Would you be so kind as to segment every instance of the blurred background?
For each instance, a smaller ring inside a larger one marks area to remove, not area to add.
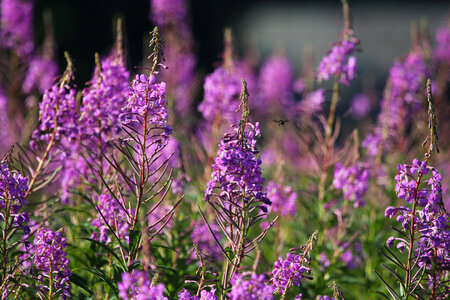
[[[299,75],[306,48],[311,52],[316,66],[329,47],[331,42],[337,40],[342,28],[342,11],[340,1],[303,1],[249,0],[245,1],[233,0],[188,0],[190,19],[196,44],[195,49],[197,56],[197,71],[205,74],[212,73],[215,64],[220,62],[223,49],[223,32],[226,27],[232,27],[237,52],[241,55],[249,54],[259,64],[274,51],[284,50]],[[89,1],[85,0],[66,1],[50,0],[36,0],[35,19],[36,44],[40,44],[44,37],[43,20],[42,16],[45,11],[51,11],[57,48],[57,56],[61,71],[65,65],[63,51],[69,51],[73,57],[77,70],[76,81],[81,86],[90,79],[94,64],[94,51],[105,55],[113,45],[115,21],[118,17],[123,17],[129,68],[141,64],[144,49],[149,41],[148,33],[154,25],[149,21],[150,1],[138,0],[134,1],[102,0]],[[359,75],[352,84],[352,88],[360,90],[363,84],[375,85],[378,91],[382,90],[390,67],[396,57],[408,52],[411,44],[411,29],[414,22],[426,22],[433,41],[436,29],[443,24],[450,15],[450,6],[447,1],[413,1],[351,1],[355,34],[361,41],[361,51],[358,55]],[[360,78],[373,81],[363,83]]]

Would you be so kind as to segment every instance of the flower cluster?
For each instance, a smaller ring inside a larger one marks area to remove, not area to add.
[[[323,57],[323,58],[319,65],[317,72],[317,79],[320,81],[327,80],[331,77],[336,75],[338,79],[339,77],[339,82],[346,85],[350,85],[350,83],[353,79],[356,71],[357,62],[356,57],[352,56],[352,55],[355,50],[356,46],[359,42],[355,37],[350,36],[335,43],[335,44],[329,52],[327,56]]]
[[[14,225],[24,229],[26,235],[29,231],[29,227],[26,225],[29,220],[29,216],[27,212],[19,213],[20,210],[25,203],[25,196],[28,189],[28,177],[22,176],[20,172],[14,170],[10,170],[5,163],[0,163],[0,215],[5,219],[8,215],[14,217]],[[6,208],[7,212],[3,212]]]
[[[177,114],[183,117],[187,117],[191,112],[191,106],[193,98],[193,87],[195,79],[195,67],[197,59],[193,52],[194,44],[193,35],[191,31],[186,12],[187,10],[186,0],[171,0],[167,1],[155,0],[151,1],[152,10],[151,19],[154,24],[158,25],[161,31],[166,38],[165,42],[164,54],[169,67],[161,74],[162,80],[166,82],[168,87],[167,94],[169,99],[175,102]]]
[[[279,184],[272,181],[271,180],[268,184],[266,189],[268,198],[271,200],[272,204],[270,207],[272,212],[279,214],[283,216],[294,216],[296,212],[296,206],[297,194],[293,191],[292,187],[288,186],[283,187]]]
[[[212,287],[210,291],[204,290],[202,290],[200,294],[200,299],[199,297],[195,295],[191,295],[189,291],[185,289],[178,293],[178,299],[181,300],[218,300],[218,298],[215,294],[216,289]]]
[[[367,150],[367,153],[371,156],[375,156],[378,154],[379,148],[379,144],[381,140],[381,133],[377,132],[373,132],[375,133],[369,133],[363,141],[361,145],[361,146]]]
[[[257,153],[255,137],[260,136],[259,123],[252,124],[247,122],[244,131],[244,137],[240,136],[239,128],[236,128],[234,132],[225,135],[219,146],[218,154],[212,167],[212,179],[208,182],[204,200],[208,201],[213,194],[214,189],[220,188],[221,192],[220,196],[228,201],[235,203],[245,196],[245,202],[254,201],[258,201],[270,205],[271,203],[263,189],[264,178],[261,175],[261,160],[256,157]]]
[[[378,119],[378,124],[386,124],[389,136],[394,137],[402,133],[412,119],[412,116],[420,110],[423,96],[423,90],[425,78],[429,76],[427,67],[422,54],[420,51],[413,51],[403,60],[397,60],[391,68],[389,78],[390,84],[387,88],[388,92],[380,105],[382,109]],[[383,130],[379,128],[379,133]]]
[[[63,250],[66,246],[66,240],[62,236],[61,232],[55,232],[49,229],[42,228],[37,234],[33,244],[35,253],[34,252],[33,261],[39,273],[37,280],[41,283],[40,287],[42,292],[47,293],[50,288],[63,299],[67,299],[71,298],[69,278],[71,274],[68,266],[69,261],[64,250]],[[44,280],[49,282],[47,283],[53,287],[44,285]]]
[[[352,116],[356,119],[362,119],[367,116],[367,115],[370,111],[371,107],[371,103],[369,98],[367,95],[363,94],[358,94],[352,99],[351,110]]]
[[[40,93],[44,93],[48,89],[51,87],[57,75],[58,71],[58,67],[55,61],[50,58],[45,57],[41,56],[32,56],[23,84],[23,88],[26,93],[30,93],[33,89],[37,88]]]
[[[130,273],[122,273],[122,281],[117,284],[119,291],[119,297],[124,300],[168,300],[168,298],[164,296],[164,291],[165,287],[162,283],[152,287],[147,272],[135,270]]]
[[[434,56],[437,61],[447,63],[445,64],[450,65],[450,26],[443,26],[437,31],[436,36],[436,47],[434,52]]]
[[[231,290],[228,296],[231,300],[247,299],[250,300],[270,300],[274,299],[273,294],[274,290],[273,286],[265,284],[265,276],[252,273],[250,278],[247,281],[242,274],[235,274],[230,281],[231,285]]]
[[[236,111],[239,105],[239,100],[238,100],[241,89],[241,81],[242,75],[240,68],[232,66],[229,68],[221,67],[217,68],[214,72],[206,77],[204,83],[204,98],[197,109],[202,113],[205,120],[212,123],[217,118],[233,123],[237,123],[241,117]]]
[[[151,75],[148,77],[143,74],[139,75],[136,75],[132,82],[129,92],[127,105],[123,108],[124,112],[119,117],[124,124],[128,124],[133,121],[138,122],[146,114],[148,118],[147,123],[156,127],[165,127],[168,131],[170,126],[166,125],[168,117],[166,106],[165,89],[166,84],[163,82],[157,84],[155,75]]]
[[[33,133],[33,139],[49,142],[52,138],[54,133],[54,137],[58,142],[62,137],[67,138],[71,141],[76,140],[78,135],[78,114],[76,108],[76,90],[71,88],[67,84],[61,87],[57,84],[55,84],[44,93],[42,101],[39,104],[40,113],[39,118],[40,123],[39,130],[35,130]]]
[[[323,89],[317,89],[317,90],[307,93],[298,105],[300,113],[310,116],[322,111],[322,106],[325,101],[325,90]]]
[[[290,106],[294,105],[294,98],[292,90],[293,86],[293,76],[294,70],[289,60],[285,56],[276,55],[278,56],[273,56],[266,60],[261,69],[258,81],[258,86],[259,100],[254,102],[258,107],[259,111],[264,113],[281,111],[289,115],[292,111]]]
[[[272,277],[271,281],[276,291],[281,294],[284,294],[287,289],[293,285],[300,286],[300,280],[302,279],[305,272],[307,273],[311,270],[304,266],[300,255],[295,255],[295,256],[291,253],[287,253],[286,259],[284,261],[281,256],[274,264],[274,268],[272,272]]]
[[[32,1],[12,0],[1,0],[1,22],[2,26],[1,31],[1,45],[13,49],[18,55],[26,58],[30,55],[34,48],[32,27],[33,29],[33,11],[34,5]]]
[[[442,208],[442,192],[441,183],[442,177],[436,169],[427,166],[427,162],[414,159],[412,165],[400,164],[396,167],[398,171],[395,177],[396,183],[395,189],[398,199],[404,199],[408,203],[415,203],[414,210],[408,207],[404,206],[397,208],[390,206],[386,208],[385,216],[391,218],[396,217],[396,220],[402,224],[403,229],[409,230],[412,222],[414,225],[414,231],[420,234],[415,251],[418,261],[419,266],[425,265],[428,269],[435,262],[444,269],[450,268],[450,226],[448,225],[450,221],[450,216]],[[392,247],[397,240],[397,247],[401,252],[408,246],[403,239],[391,237],[387,241],[387,246]],[[427,174],[429,174],[429,178],[424,182]],[[422,183],[426,183],[426,187],[422,187]],[[414,218],[413,222],[410,221],[413,216]]]
[[[335,298],[333,298],[327,295],[322,295],[324,296],[317,296],[317,300],[335,300]]]
[[[108,244],[111,240],[111,236],[110,230],[113,230],[118,238],[126,240],[128,244],[129,232],[129,227],[126,221],[126,213],[118,202],[109,194],[101,194],[98,198],[96,208],[98,212],[97,218],[92,221],[93,226],[99,229],[99,232],[94,232],[91,236],[91,238]]]
[[[172,22],[176,24],[178,23],[177,21],[185,18],[187,14],[187,10],[185,0],[151,0],[151,12],[150,19],[154,21],[157,24],[161,26],[165,26],[169,23]]]
[[[98,146],[98,139],[104,142],[109,138],[114,137],[121,131],[121,125],[118,119],[121,112],[122,107],[126,106],[127,102],[129,72],[125,67],[123,61],[114,57],[109,57],[101,61],[101,71],[97,67],[89,87],[83,90],[83,104],[81,108],[80,125],[82,133],[85,138],[90,138],[97,137],[95,142]]]
[[[210,233],[208,228],[206,224],[203,220],[193,222],[193,229],[191,235],[192,243],[197,244],[200,251],[204,254],[215,260],[222,258],[223,254],[220,248],[217,244],[215,240]],[[219,241],[221,238],[220,231],[216,223],[210,223],[209,225],[215,236]],[[192,255],[195,256],[195,253]]]
[[[368,188],[369,171],[363,167],[360,163],[354,165],[348,168],[346,168],[342,165],[338,163],[335,168],[333,184],[335,188],[343,191],[343,195],[346,200],[354,202],[354,207],[364,206],[365,204],[362,198],[366,192]]]

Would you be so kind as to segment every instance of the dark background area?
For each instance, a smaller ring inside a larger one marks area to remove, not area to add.
[[[304,46],[308,45],[314,49],[315,66],[325,53],[331,42],[336,40],[342,28],[342,14],[339,0],[331,1],[219,0],[193,0],[187,2],[190,8],[192,28],[197,45],[198,70],[203,73],[210,73],[213,69],[214,63],[218,62],[223,48],[223,29],[228,26],[232,27],[236,39],[235,44],[241,54],[253,47],[258,49],[257,54],[260,62],[281,44],[296,67],[299,74]],[[90,79],[94,63],[94,53],[107,54],[114,41],[116,19],[121,16],[124,22],[126,47],[129,67],[141,65],[144,49],[149,39],[148,33],[154,25],[149,21],[150,0],[123,1],[117,0],[73,0],[69,1],[47,0],[35,0],[35,28],[37,45],[41,45],[44,35],[42,14],[46,10],[51,10],[57,49],[56,54],[61,71],[65,65],[63,52],[67,50],[73,58],[77,69],[76,81],[80,87]],[[450,16],[448,1],[365,1],[350,1],[353,9],[355,33],[361,40],[362,51],[359,55],[361,77],[373,76],[378,88],[382,88],[386,76],[395,57],[407,53],[410,46],[410,28],[413,21],[424,17],[429,21],[431,37],[434,37],[435,31]]]

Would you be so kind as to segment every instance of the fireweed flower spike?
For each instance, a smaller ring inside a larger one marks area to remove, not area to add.
[[[310,268],[306,267],[305,265],[309,264],[309,259],[310,253],[313,249],[313,245],[314,241],[317,237],[317,230],[311,236],[305,246],[299,248],[303,252],[295,255],[291,253],[287,253],[286,259],[279,257],[278,261],[275,261],[274,266],[272,273],[272,277],[270,281],[274,287],[276,293],[281,294],[281,299],[285,299],[286,293],[289,288],[294,285],[300,286],[300,282],[303,277],[310,278],[302,274],[310,272]]]
[[[122,184],[122,190],[117,189],[114,182],[108,182],[104,175],[98,174],[111,196],[112,201],[117,202],[113,210],[109,207],[100,207],[101,202],[96,208],[101,218],[99,225],[105,225],[109,228],[108,235],[120,244],[121,258],[121,263],[129,268],[138,260],[147,272],[150,262],[150,241],[157,236],[164,229],[171,219],[175,208],[182,200],[183,196],[176,202],[174,206],[166,210],[158,210],[170,189],[172,178],[172,172],[165,172],[170,168],[168,160],[157,161],[167,144],[172,131],[167,122],[167,114],[165,92],[165,82],[158,83],[156,70],[162,57],[162,41],[157,27],[154,28],[150,42],[152,67],[149,75],[136,75],[129,89],[126,105],[122,108],[122,112],[119,116],[126,138],[113,139],[109,142],[117,153],[124,154],[124,159],[118,159],[115,155],[111,156],[106,152],[102,152],[102,157],[107,161]],[[131,245],[125,245],[128,231]],[[122,215],[127,225],[120,223]],[[111,214],[116,214],[115,218],[110,218]],[[134,232],[136,239],[131,241]],[[156,172],[160,172],[158,176],[153,176]]]
[[[118,283],[119,297],[123,300],[168,300],[168,298],[164,296],[164,291],[165,287],[162,283],[155,286],[152,286],[147,273],[143,271],[134,270],[130,273],[122,273],[122,281]]]
[[[37,143],[41,142],[46,146],[41,158],[38,159],[39,163],[35,170],[32,172],[32,176],[27,194],[31,191],[38,177],[48,164],[48,160],[55,149],[61,150],[61,144],[65,143],[69,144],[77,139],[78,131],[77,123],[78,119],[78,114],[76,110],[76,102],[75,97],[76,91],[69,84],[73,76],[73,69],[72,62],[67,52],[66,53],[67,67],[62,77],[59,82],[55,84],[45,92],[42,101],[39,105],[40,110],[39,115],[39,129],[34,131],[30,145],[33,148],[37,148]],[[60,151],[55,152],[62,158],[64,158],[64,153]]]
[[[34,5],[33,1],[11,0],[1,0],[1,21],[2,27],[0,33],[1,45],[4,47],[10,48],[23,58],[28,59],[34,48],[33,37],[33,11]]]
[[[408,259],[404,265],[391,251],[391,261],[395,262],[405,272],[404,281],[402,285],[406,297],[424,292],[431,299],[444,299],[450,295],[448,287],[441,279],[449,275],[450,265],[450,217],[443,206],[442,199],[441,175],[435,168],[428,166],[428,161],[433,151],[438,149],[436,127],[434,111],[431,95],[431,81],[427,80],[429,124],[430,133],[424,144],[429,142],[429,147],[424,160],[414,159],[411,165],[399,164],[397,168],[395,191],[399,199],[404,199],[407,204],[397,208],[390,206],[386,208],[385,217],[394,218],[400,223],[405,234],[401,238],[389,237],[386,243],[389,248],[395,246],[401,252],[407,251]],[[422,283],[424,276],[428,277],[428,291]],[[391,286],[386,286],[391,294],[395,293]],[[420,289],[415,288],[420,285]]]
[[[250,252],[264,237],[268,229],[264,230],[254,241],[246,241],[247,234],[250,226],[258,222],[267,211],[265,205],[270,205],[271,203],[266,194],[263,187],[264,178],[261,177],[261,160],[257,158],[256,137],[260,135],[258,123],[253,124],[248,122],[249,113],[248,102],[248,93],[245,80],[242,79],[241,103],[239,107],[242,117],[240,122],[233,132],[226,134],[219,145],[218,155],[215,159],[212,168],[211,179],[208,183],[205,193],[205,199],[215,210],[217,223],[227,238],[230,248],[236,257],[231,261],[227,254],[226,270],[223,276],[222,286],[225,290],[228,285],[228,281],[234,274],[244,258],[244,254]]]
[[[247,300],[270,300],[274,299],[273,293],[274,291],[274,287],[270,285],[265,285],[265,276],[252,273],[248,280],[241,274],[236,273],[230,281],[231,287],[231,291],[228,295],[229,299],[234,300],[246,299]]]
[[[14,290],[14,284],[11,279],[15,279],[15,274],[17,266],[20,262],[13,255],[16,243],[12,243],[11,237],[23,234],[26,236],[30,230],[28,226],[29,220],[29,216],[27,212],[20,212],[25,202],[26,192],[28,189],[28,178],[23,176],[20,172],[13,169],[8,166],[10,159],[10,153],[0,162],[0,252],[0,295],[2,295],[2,299],[6,299]],[[19,228],[23,229],[23,232],[16,230]]]
[[[38,232],[34,241],[34,250],[33,261],[38,273],[37,279],[40,284],[39,288],[43,294],[48,296],[48,299],[56,299],[56,297],[60,297],[62,299],[71,299],[69,278],[71,274],[68,266],[69,261],[66,257],[66,252],[63,250],[66,246],[66,241],[59,231],[55,232],[49,229],[43,228]]]

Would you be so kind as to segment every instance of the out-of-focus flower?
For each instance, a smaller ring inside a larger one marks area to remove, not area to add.
[[[33,11],[34,5],[33,1],[11,0],[1,0],[1,22],[2,26],[1,31],[1,44],[13,50],[20,56],[28,59],[34,48],[33,37]]]
[[[351,112],[353,116],[357,119],[362,119],[367,116],[367,115],[370,111],[371,107],[371,105],[369,97],[363,94],[358,94],[353,98],[351,106]]]
[[[44,93],[48,89],[51,87],[58,73],[58,67],[55,61],[49,58],[44,57],[40,56],[32,56],[23,84],[23,89],[26,93],[30,93],[36,88],[40,93]]]
[[[265,285],[265,279],[264,275],[258,275],[254,273],[250,277],[247,281],[242,274],[235,274],[230,281],[231,286],[231,291],[227,296],[232,300],[239,300],[243,299],[250,300],[270,300],[274,299],[273,293],[274,287],[270,285]]]
[[[164,296],[164,292],[165,288],[164,284],[159,284],[155,286],[151,286],[151,283],[146,272],[137,270],[134,270],[130,273],[122,273],[122,281],[117,284],[119,291],[119,297],[124,300],[168,300],[168,298]]]

